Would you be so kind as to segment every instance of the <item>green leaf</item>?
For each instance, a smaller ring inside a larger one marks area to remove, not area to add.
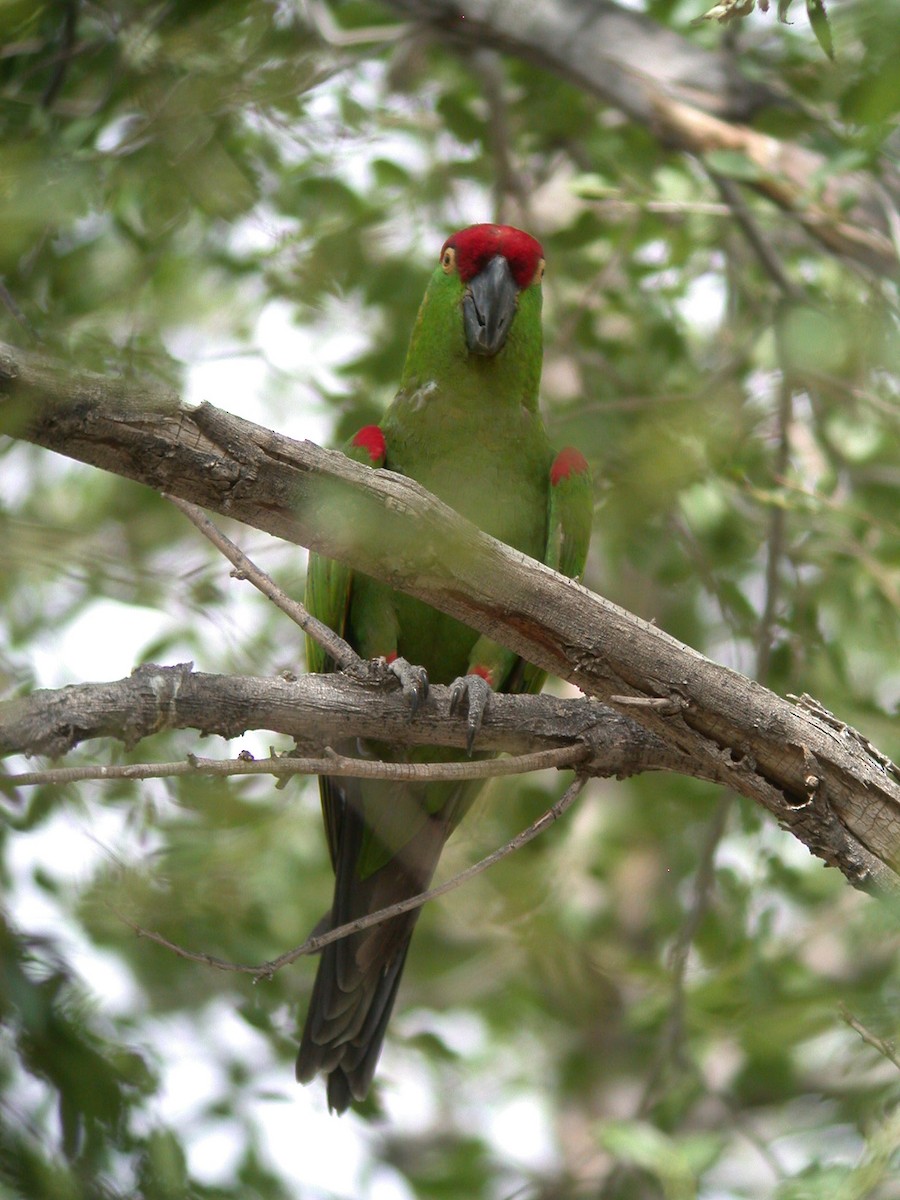
[[[824,0],[806,0],[807,11],[812,28],[821,47],[830,59],[834,60],[834,53],[832,36]]]

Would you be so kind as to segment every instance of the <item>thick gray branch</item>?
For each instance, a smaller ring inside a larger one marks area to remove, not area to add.
[[[528,0],[471,0],[463,6],[455,0],[386,0],[389,6],[465,45],[490,46],[550,70],[621,109],[636,121],[649,125],[654,119],[653,99],[661,88],[678,98],[725,119],[746,121],[765,104],[784,102],[780,94],[741,75],[730,57],[692,42],[641,13],[624,8],[610,0]]]
[[[188,412],[173,395],[122,381],[80,374],[0,346],[0,428],[71,457],[111,470],[339,559],[462,620],[639,722],[692,764],[690,774],[721,780],[764,806],[809,847],[860,885],[897,890],[900,858],[900,782],[859,736],[804,706],[792,704],[737,673],[716,664],[647,623],[484,534],[409,479],[384,471],[373,471],[307,442],[297,442],[206,405]]]
[[[306,675],[297,679],[220,676],[193,672],[191,664],[166,667],[145,663],[127,678],[111,682],[73,685],[56,690],[38,690],[27,697],[0,703],[0,755],[16,753],[57,757],[90,738],[115,738],[130,746],[162,730],[191,729],[231,739],[249,730],[266,730],[290,736],[304,749],[317,750],[357,736],[405,744],[449,746],[465,750],[467,734],[465,719],[449,715],[449,688],[435,686],[413,720],[393,677],[373,669],[371,681],[363,682],[338,675]],[[493,696],[478,736],[478,749],[521,754],[586,742],[592,755],[579,769],[588,774],[623,776],[649,770],[690,771],[689,761],[632,720],[593,700],[560,700],[551,696]]]

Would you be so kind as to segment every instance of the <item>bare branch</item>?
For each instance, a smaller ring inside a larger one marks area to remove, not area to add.
[[[166,495],[167,499],[183,512],[201,533],[236,567],[236,578],[245,578],[283,612],[313,640],[319,644],[334,661],[339,669],[364,672],[364,663],[349,644],[326,625],[311,614],[304,605],[290,597],[264,572],[259,568],[195,505],[174,496]]]
[[[412,720],[408,704],[391,676],[392,691],[338,674],[306,675],[298,679],[239,677],[193,673],[189,663],[168,668],[146,663],[125,679],[37,691],[28,696],[0,703],[0,754],[61,755],[91,737],[117,738],[129,747],[161,730],[193,729],[231,739],[250,729],[263,729],[289,736],[302,745],[317,749],[358,737],[376,739],[399,745],[442,745],[465,750],[468,733],[465,720],[450,714],[450,688],[434,685]],[[690,773],[691,761],[630,719],[594,701],[498,694],[492,697],[478,735],[478,750],[523,755],[579,745],[590,748],[590,774],[625,775],[648,770],[671,770]],[[122,769],[139,773],[145,763]]]
[[[88,781],[138,780],[196,775],[224,777],[270,774],[280,779],[286,779],[294,775],[322,775],[423,782],[491,778],[551,769],[571,768],[584,762],[591,755],[588,747],[581,744],[500,759],[436,763],[382,762],[343,756],[332,751],[321,758],[297,758],[287,755],[261,759],[243,758],[220,760],[190,755],[186,761],[132,764],[104,764],[47,769],[7,776],[3,783],[12,787],[65,784]]]
[[[894,1045],[870,1031],[842,1002],[838,1007],[841,1018],[860,1035],[862,1039],[896,1067],[900,1070],[900,1057]]]
[[[501,847],[440,885],[323,933],[309,937],[300,945],[263,964],[249,965],[234,963],[203,952],[194,952],[181,947],[158,933],[144,929],[119,912],[120,919],[139,935],[153,941],[183,958],[222,970],[251,975],[256,980],[272,978],[277,971],[302,957],[318,953],[327,945],[415,909],[458,888],[518,850],[544,832],[572,806],[585,785],[586,777],[578,776],[568,788],[562,797],[534,822]]]
[[[827,162],[821,155],[795,143],[785,142],[747,126],[733,125],[662,94],[654,99],[659,133],[670,143],[699,157],[725,150],[742,154],[756,173],[749,186],[782,209],[794,215],[809,235],[831,252],[883,276],[893,278],[897,270],[897,253],[884,217],[883,198],[876,214],[876,195],[867,196],[868,203],[842,208],[842,203],[851,199],[854,189],[865,191],[865,183],[858,176],[843,179],[832,176],[823,187],[820,200],[809,199],[816,194],[814,184]]]
[[[625,8],[610,0],[533,0],[525,7],[517,0],[469,0],[463,11],[456,0],[388,0],[388,6],[436,31],[443,41],[452,39],[463,46],[477,45],[516,55],[558,75],[621,109],[637,122],[652,123],[652,97],[661,90],[727,119],[747,120],[764,104],[784,100],[782,95],[737,73],[725,54],[698,45],[642,13]]]
[[[785,271],[778,256],[772,247],[771,241],[763,235],[744,200],[739,187],[734,181],[709,170],[710,176],[730,208],[733,216],[766,273],[786,299],[802,302],[806,295],[803,288],[793,282]]]
[[[513,220],[507,201],[512,198],[516,207],[515,222],[525,228],[531,227],[530,190],[516,167],[514,159],[508,109],[504,89],[505,76],[502,63],[495,51],[477,48],[471,56],[471,64],[479,79],[487,106],[490,149],[493,157],[493,201],[494,219],[501,222]]]
[[[671,999],[669,1012],[663,1027],[653,1063],[644,1085],[636,1112],[636,1117],[646,1117],[660,1097],[659,1092],[669,1068],[682,1066],[685,1058],[684,1051],[687,969],[690,952],[702,920],[708,910],[715,886],[715,861],[719,845],[726,830],[734,799],[729,792],[720,797],[708,826],[691,887],[690,905],[677,931],[668,957],[671,977]]]

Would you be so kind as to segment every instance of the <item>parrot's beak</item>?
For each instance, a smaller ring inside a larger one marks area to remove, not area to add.
[[[519,290],[516,284],[506,258],[498,253],[470,282],[463,301],[464,327],[469,353],[490,357],[495,355],[504,345],[516,311]]]

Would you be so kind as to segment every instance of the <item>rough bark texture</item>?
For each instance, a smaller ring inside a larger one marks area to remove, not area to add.
[[[308,442],[297,442],[206,405],[187,412],[171,393],[84,374],[0,346],[0,429],[77,459],[121,474],[339,559],[416,596],[503,642],[529,660],[630,716],[690,763],[687,773],[722,782],[763,805],[825,861],[839,866],[853,884],[900,892],[900,784],[895,770],[859,735],[810,705],[791,703],[737,673],[716,664],[661,631],[527,557],[487,537],[412,481],[385,471],[372,471]]]
[[[466,748],[466,718],[450,714],[450,689],[434,686],[413,719],[394,677],[374,669],[368,682],[337,675],[307,675],[294,679],[222,676],[193,672],[191,663],[172,666],[144,664],[127,678],[109,682],[72,685],[56,690],[41,689],[28,696],[0,703],[0,754],[60,756],[91,738],[115,738],[130,746],[162,730],[189,728],[231,739],[249,730],[264,729],[293,737],[301,748],[317,749],[355,737]],[[689,770],[690,762],[628,717],[589,699],[565,700],[549,696],[493,696],[477,738],[478,749],[519,754],[584,743],[591,752],[579,769],[589,775],[632,774],[647,770]]]

